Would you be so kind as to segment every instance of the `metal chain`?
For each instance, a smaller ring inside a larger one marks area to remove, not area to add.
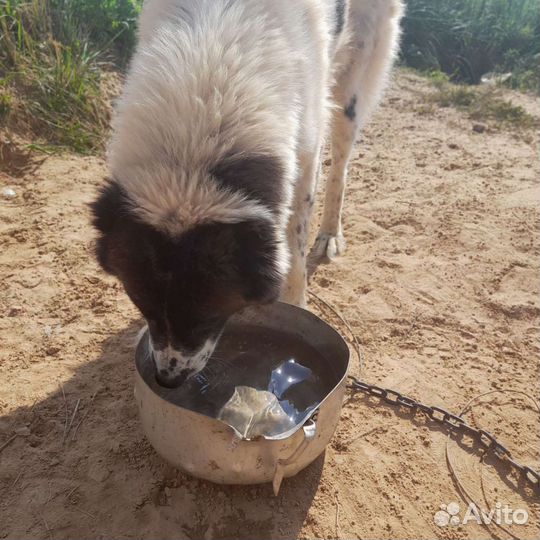
[[[486,451],[494,456],[499,460],[508,464],[524,480],[536,491],[540,491],[540,474],[530,467],[519,464],[512,457],[510,451],[497,440],[492,434],[485,430],[473,427],[466,422],[463,418],[437,406],[427,406],[395,390],[383,388],[363,382],[353,376],[348,376],[352,382],[347,387],[378,398],[397,407],[402,406],[414,413],[420,412],[452,432],[461,432],[476,440]]]

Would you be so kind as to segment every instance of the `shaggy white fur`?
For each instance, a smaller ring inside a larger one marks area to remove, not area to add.
[[[238,193],[223,191],[213,182],[210,170],[226,157],[260,155],[270,155],[280,160],[284,171],[284,203],[278,215],[278,231],[285,231],[297,168],[296,153],[302,142],[299,135],[305,106],[301,104],[302,88],[309,88],[308,82],[302,80],[308,49],[292,51],[289,37],[271,13],[266,13],[263,4],[281,3],[284,7],[289,2],[226,2],[218,0],[151,0],[145,3],[141,19],[140,40],[113,123],[113,136],[109,149],[109,163],[112,174],[138,204],[141,218],[155,226],[174,234],[203,221],[237,222],[254,217],[269,217],[263,204],[247,200]],[[281,239],[284,246],[280,266],[286,271],[288,257],[284,235]],[[294,17],[289,6],[281,18]],[[304,29],[296,28],[300,36]]]
[[[333,164],[328,185],[321,231],[309,256],[312,264],[341,253],[344,248],[341,219],[347,165],[356,136],[380,98],[397,48],[402,7],[401,0],[146,0],[140,19],[139,43],[115,114],[108,156],[111,174],[127,193],[139,218],[173,237],[204,222],[233,223],[254,219],[266,221],[275,231],[278,247],[276,271],[287,277],[280,299],[299,305],[306,305],[306,247],[322,151],[328,125],[332,121]],[[284,174],[272,181],[278,182],[281,204],[274,209],[268,201],[251,198],[242,192],[226,188],[212,174],[222,162],[265,156],[277,163]],[[175,369],[181,371],[194,359],[183,358]],[[168,350],[158,360],[165,366],[173,351]]]

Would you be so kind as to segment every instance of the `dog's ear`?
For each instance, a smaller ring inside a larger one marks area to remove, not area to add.
[[[275,301],[279,296],[283,278],[279,270],[279,251],[275,231],[272,225],[265,221],[252,220],[235,225],[235,236],[237,248],[235,255],[235,263],[239,273],[241,290],[247,302],[268,303]]]
[[[96,255],[99,263],[106,272],[110,273],[114,273],[108,261],[110,238],[112,232],[120,216],[126,213],[129,205],[127,197],[120,185],[115,180],[107,179],[106,183],[101,188],[97,198],[90,206],[93,217],[92,223],[99,233],[96,246]]]
[[[90,206],[93,218],[92,222],[94,226],[101,234],[105,234],[111,231],[119,215],[124,212],[127,206],[127,198],[125,193],[117,181],[107,178],[105,184],[101,187],[97,198]]]

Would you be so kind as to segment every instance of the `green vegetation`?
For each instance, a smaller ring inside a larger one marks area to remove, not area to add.
[[[5,82],[3,85],[1,80],[0,83],[0,121],[7,121],[8,118],[11,111],[12,103],[12,98],[6,87]]]
[[[133,0],[0,0],[0,123],[9,125],[15,120],[56,145],[68,147],[80,152],[90,152],[102,144],[104,130],[108,122],[108,110],[104,101],[102,86],[104,73],[114,65],[121,67],[127,63],[135,38],[135,19],[141,2]]]
[[[540,91],[540,12],[538,0],[407,0],[407,11],[403,26],[402,58],[408,66],[424,71],[437,70],[447,73],[452,80],[458,82],[479,83],[483,75],[489,72],[512,73],[505,83],[515,88]]]
[[[526,112],[522,107],[502,98],[500,89],[493,85],[482,87],[451,83],[447,75],[439,71],[435,71],[428,75],[434,87],[435,91],[427,97],[427,101],[443,107],[455,107],[466,112],[471,119],[486,122],[512,127],[527,128],[538,128],[538,119]]]
[[[101,148],[109,119],[108,90],[116,72],[126,66],[135,43],[135,22],[143,0],[0,0],[0,127],[16,127],[33,135],[35,147],[65,147],[81,152],[91,152]],[[540,90],[540,29],[538,0],[407,0],[407,14],[403,24],[402,57],[406,64],[417,69],[437,73],[431,78],[438,85],[430,103],[445,106],[453,105],[468,111],[473,118],[488,118],[502,123],[530,125],[531,117],[522,109],[503,100],[492,90],[482,91],[466,86],[452,86],[449,81],[477,83],[486,72],[511,73],[504,82],[515,88]]]

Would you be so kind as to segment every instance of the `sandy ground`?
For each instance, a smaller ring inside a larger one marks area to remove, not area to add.
[[[0,334],[0,538],[145,538],[384,538],[409,539],[538,537],[539,508],[536,500],[526,489],[512,490],[502,468],[480,463],[480,453],[466,444],[449,443],[450,458],[464,490],[485,508],[499,503],[529,511],[529,525],[486,528],[471,522],[457,527],[438,527],[433,519],[441,504],[460,503],[462,516],[466,506],[445,462],[446,433],[436,425],[358,395],[347,399],[336,435],[323,456],[295,478],[286,480],[277,499],[268,485],[250,487],[218,486],[188,477],[162,462],[142,436],[132,391],[134,339],[142,323],[117,283],[99,270],[92,257],[93,238],[87,206],[106,171],[101,158],[56,156],[16,160],[5,154],[0,184],[14,187],[18,197],[0,201]],[[475,403],[466,419],[497,434],[521,462],[538,468],[538,412],[525,394],[538,395],[538,340],[539,184],[538,149],[535,133],[492,129],[476,134],[469,119],[451,108],[428,113],[423,105],[427,84],[409,73],[400,73],[362,140],[351,168],[345,217],[348,251],[338,262],[318,269],[310,288],[345,315],[362,346],[362,375],[367,381],[394,388],[423,401],[458,412],[472,397],[495,390]],[[347,333],[338,319],[326,308],[321,314]],[[361,373],[355,358],[353,372]]]

